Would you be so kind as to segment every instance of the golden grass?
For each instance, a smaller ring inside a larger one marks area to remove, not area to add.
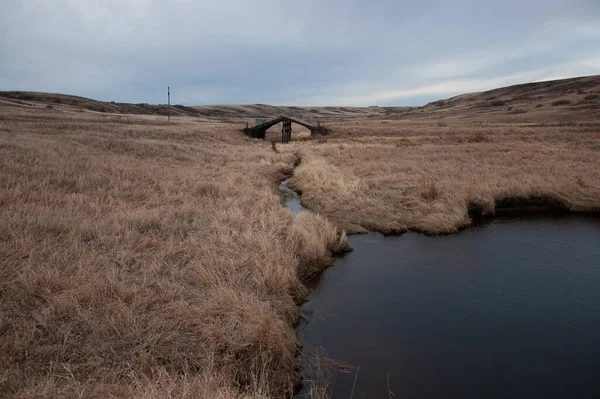
[[[244,123],[216,122],[202,118],[180,117],[172,125],[154,116],[123,116],[82,112],[58,104],[51,109],[42,106],[0,107],[0,397],[268,398],[289,393],[297,381],[296,360],[298,345],[294,327],[300,319],[298,304],[306,298],[304,283],[332,263],[331,255],[348,249],[343,231],[398,233],[408,229],[434,233],[450,233],[471,223],[468,213],[470,204],[492,213],[499,199],[541,197],[575,211],[600,211],[600,127],[596,121],[556,123],[437,120],[383,120],[363,117],[328,123],[334,133],[323,140],[304,140],[294,125],[293,143],[282,145],[247,138],[239,132]],[[276,186],[300,159],[291,184],[303,194],[302,203],[314,212],[292,216],[282,208]],[[311,392],[316,397],[327,395],[316,384]],[[279,127],[268,133],[280,138]]]
[[[158,397],[259,398],[288,393],[297,381],[296,360],[298,345],[294,327],[299,321],[298,303],[307,296],[302,281],[329,263],[331,254],[344,246],[344,236],[322,217],[308,213],[293,217],[281,205],[275,185],[295,162],[295,155],[274,153],[269,143],[244,138],[238,130],[241,125],[180,118],[172,125],[154,117],[129,117],[72,112],[54,106],[55,110],[2,108],[0,124],[0,397]]]
[[[339,227],[349,232],[375,230],[385,233],[398,233],[408,230],[422,231],[428,233],[451,233],[472,223],[468,213],[469,206],[476,205],[485,212],[493,212],[498,200],[515,198],[528,199],[535,198],[561,205],[572,211],[597,212],[600,208],[600,126],[594,122],[574,124],[501,124],[490,121],[465,123],[456,121],[442,124],[437,122],[385,121],[366,119],[331,124],[334,134],[324,143],[313,142],[278,147],[281,152],[299,152],[301,162],[291,182],[303,195],[302,201],[305,206],[326,216]]]

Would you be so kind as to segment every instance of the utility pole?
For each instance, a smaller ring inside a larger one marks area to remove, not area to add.
[[[170,123],[170,86],[168,86],[168,106],[167,110],[168,120]]]

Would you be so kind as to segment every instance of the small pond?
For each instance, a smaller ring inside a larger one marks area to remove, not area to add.
[[[429,236],[413,233],[391,238],[373,234],[350,236],[349,241],[354,249],[313,283],[309,300],[302,308],[308,321],[300,326],[299,335],[304,348],[303,357],[313,356],[315,352],[348,365],[347,372],[336,372],[331,389],[335,398],[373,398],[388,398],[388,386],[397,398],[460,398],[555,397],[600,398],[600,217],[571,214],[541,213],[519,214],[495,217],[492,221],[446,236]]]

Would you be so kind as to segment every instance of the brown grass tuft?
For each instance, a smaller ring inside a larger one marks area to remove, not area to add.
[[[321,273],[323,269],[331,265],[333,260],[333,255],[342,253],[348,251],[349,249],[344,232],[339,233],[336,228],[328,220],[321,216],[310,212],[302,212],[294,218],[292,233],[292,241],[298,244],[297,252],[299,255],[298,270],[298,274],[303,281],[307,281]]]
[[[421,193],[421,197],[425,200],[429,201],[433,201],[437,199],[439,197],[440,193],[434,180],[430,177],[426,178],[423,184],[423,188]]]

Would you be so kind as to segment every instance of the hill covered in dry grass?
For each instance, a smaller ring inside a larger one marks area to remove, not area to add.
[[[160,105],[155,105],[144,103],[135,104],[111,102],[105,102],[82,97],[62,94],[32,92],[12,91],[0,92],[0,106],[7,107],[29,109],[33,110],[43,107],[49,110],[60,110],[70,112],[77,111],[81,112],[88,111],[99,113],[151,115],[196,116],[204,115],[193,108],[180,105],[175,105],[169,108],[166,104]]]
[[[0,92],[0,105],[5,107],[28,108],[34,109],[44,107],[50,109],[69,111],[120,114],[154,115],[191,116],[221,120],[226,118],[242,120],[240,119],[269,118],[284,115],[316,120],[331,120],[329,119],[375,116],[380,116],[387,112],[400,112],[410,109],[409,107],[318,107],[276,106],[263,104],[235,105],[186,106],[177,104],[167,108],[167,104],[156,105],[144,103],[135,104],[99,101],[82,97],[60,94],[11,91]]]
[[[568,120],[587,119],[600,117],[600,75],[522,84],[476,93],[463,94],[447,99],[443,99],[422,106],[406,107],[340,107],[336,106],[320,107],[279,106],[262,104],[189,106],[174,105],[168,110],[166,105],[138,104],[99,101],[71,95],[30,92],[0,92],[0,104],[4,106],[19,107],[51,107],[70,110],[82,110],[103,113],[158,115],[192,116],[220,119],[227,118],[242,119],[267,118],[284,115],[327,122],[355,118],[396,119],[441,119],[454,118],[469,119],[491,117],[512,122],[535,119]]]
[[[441,118],[451,118],[470,119],[493,118],[497,121],[515,122],[522,121],[535,121],[535,122],[592,120],[600,118],[600,75],[516,85],[483,92],[465,94],[430,103],[423,107],[416,108],[401,117],[430,119]]]

